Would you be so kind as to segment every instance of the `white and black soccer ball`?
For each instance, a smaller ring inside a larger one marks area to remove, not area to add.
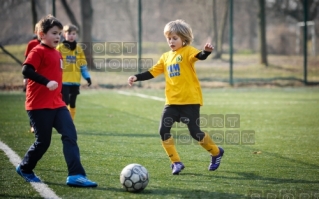
[[[120,175],[120,181],[123,187],[126,191],[133,192],[138,192],[144,190],[147,185],[148,185],[149,179],[149,175],[147,170],[146,169],[146,168],[139,164],[133,163],[134,164],[130,164],[123,168]]]

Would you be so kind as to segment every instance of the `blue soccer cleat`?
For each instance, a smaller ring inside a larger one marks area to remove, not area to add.
[[[179,174],[185,167],[182,162],[176,162],[172,164],[171,163],[172,173],[174,175],[179,175]]]
[[[36,176],[33,172],[29,174],[23,173],[20,168],[20,166],[19,164],[16,168],[16,172],[22,177],[24,178],[26,182],[37,182],[37,183],[41,182],[40,178]]]
[[[74,175],[72,176],[68,176],[67,179],[66,184],[73,187],[97,187],[97,183],[93,182],[86,178],[86,176],[82,175]]]
[[[218,169],[219,166],[221,162],[222,157],[224,153],[224,150],[220,147],[218,147],[220,151],[218,155],[216,156],[211,156],[211,160],[210,164],[208,168],[209,171],[216,171],[214,170]]]

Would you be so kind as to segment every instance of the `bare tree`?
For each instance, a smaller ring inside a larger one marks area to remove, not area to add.
[[[128,29],[131,34],[133,39],[137,39],[137,35],[136,34],[137,30],[135,20],[134,20],[136,17],[136,13],[134,13],[132,12],[132,8],[136,7],[132,4],[136,2],[128,1],[127,0],[122,2],[124,4],[123,8],[130,22],[129,24],[130,28],[128,28]]]
[[[93,10],[91,0],[81,0],[81,7],[82,25],[82,41],[85,42],[91,43],[92,39],[92,33],[93,15]],[[88,65],[90,65],[93,63],[92,60],[93,57],[90,51],[91,46],[90,48],[84,48],[85,55],[88,62]]]
[[[78,27],[79,31],[80,36],[81,35],[81,31],[82,33],[81,28],[79,23],[78,23],[72,10],[68,4],[66,0],[61,0],[62,5],[65,10],[65,11],[71,22],[73,24]]]
[[[218,29],[217,25],[218,27],[217,18],[217,13],[216,0],[212,0],[213,2],[212,1],[212,6],[213,22],[213,28],[215,48],[216,50],[218,47]]]
[[[220,59],[222,56],[223,50],[222,46],[223,47],[224,34],[227,22],[229,6],[228,0],[225,0],[224,3],[224,9],[221,21],[219,30],[218,34],[217,38],[218,37],[216,53],[214,57],[216,59]]]
[[[274,3],[270,4],[270,8],[271,8],[280,13],[282,13],[285,15],[287,15],[293,18],[297,21],[303,21],[303,11],[304,13],[303,6],[303,1],[305,0],[275,0]],[[319,10],[319,0],[307,0],[308,8],[308,19],[311,20],[315,19],[316,17],[319,13],[318,8]]]
[[[249,27],[248,36],[249,34],[248,41],[248,46],[251,51],[254,52],[256,51],[254,44],[254,40],[257,36],[256,35],[256,25],[257,27],[256,21],[256,17],[255,6],[258,7],[255,5],[255,1],[257,0],[250,0],[252,1],[247,1],[246,6],[249,7],[247,10],[249,17]]]
[[[32,22],[32,28],[34,31],[35,26],[38,21],[37,18],[38,18],[37,15],[36,6],[36,2],[35,0],[31,0],[31,6],[32,20],[33,24]]]
[[[267,50],[266,33],[266,21],[265,4],[265,0],[259,0],[259,9],[260,7],[259,14],[259,40],[260,58],[260,63],[266,65],[264,66],[268,66],[267,55]]]

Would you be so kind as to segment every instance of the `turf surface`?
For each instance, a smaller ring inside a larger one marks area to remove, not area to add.
[[[263,197],[272,196],[282,197],[292,195],[296,198],[303,196],[319,197],[319,135],[318,109],[319,105],[319,88],[315,87],[307,88],[276,88],[204,89],[204,106],[200,109],[203,116],[221,115],[225,117],[230,114],[239,116],[241,125],[237,128],[214,128],[205,125],[202,129],[213,134],[217,132],[221,133],[224,137],[215,137],[226,152],[219,169],[214,172],[206,171],[210,160],[209,154],[196,143],[186,136],[187,129],[182,126],[176,126],[172,131],[178,141],[177,148],[186,167],[179,176],[171,175],[170,163],[160,143],[158,132],[159,120],[163,106],[163,102],[150,99],[119,94],[116,90],[83,90],[78,98],[75,123],[78,133],[78,143],[80,147],[82,162],[87,172],[88,177],[99,184],[98,188],[92,189],[70,188],[64,184],[67,176],[66,166],[62,153],[62,146],[59,134],[54,131],[50,148],[38,164],[34,172],[61,198],[248,198],[259,194]],[[24,107],[24,94],[16,92],[1,92],[0,97],[0,139],[22,158],[34,139],[33,134],[29,133],[28,119]],[[22,178],[16,174],[14,167],[4,152],[0,150],[0,198],[41,198],[29,183],[24,182]],[[119,177],[121,170],[129,163],[140,163],[148,169],[150,176],[150,183],[143,192],[136,194],[126,192],[121,188]],[[248,130],[253,133],[249,138],[251,142],[240,142],[234,136],[226,137],[235,130],[240,134]],[[153,96],[164,97],[163,90],[132,89],[125,92],[141,93]]]

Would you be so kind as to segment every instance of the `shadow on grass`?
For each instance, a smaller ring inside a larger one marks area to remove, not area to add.
[[[140,192],[128,192],[123,189],[124,188],[114,187],[107,187],[99,186],[95,188],[92,188],[71,187],[69,188],[78,189],[88,189],[91,191],[108,191],[116,194],[117,195],[121,193],[121,195],[122,193],[124,198],[129,198],[130,196],[134,197],[138,197],[138,195],[139,195],[144,198],[149,196],[150,197],[163,198],[170,197],[175,196],[173,197],[184,198],[217,198],[221,199],[223,198],[227,199],[232,198],[239,199],[237,198],[242,198],[245,196],[238,194],[224,193],[218,192],[214,192],[214,190],[210,191],[206,191],[194,188],[195,189],[188,190],[175,188],[153,187],[149,186],[144,190]],[[67,187],[67,185],[60,183],[46,182],[46,184]]]
[[[267,181],[267,183],[271,182],[276,184],[289,183],[296,183],[313,184],[319,184],[319,180],[313,181],[299,179],[295,180],[290,178],[284,179],[269,177],[265,177],[258,175],[254,174],[256,173],[246,172],[227,172],[230,173],[236,174],[242,177],[234,178],[229,178],[238,180],[242,179],[243,180],[258,180]],[[223,179],[228,178],[230,177],[220,176],[216,176],[216,178],[221,178]]]
[[[106,188],[100,187],[102,186],[94,187],[75,187],[69,186],[64,183],[58,183],[46,181],[44,181],[44,183],[50,186],[51,185],[63,187],[76,189],[81,189],[96,190],[94,189],[99,190],[108,190],[108,188],[104,187]]]
[[[121,137],[142,137],[144,138],[149,137],[153,137],[160,138],[160,135],[156,133],[154,134],[138,134],[134,133],[128,134],[109,132],[106,132],[102,133],[104,132],[91,133],[91,132],[89,133],[81,131],[78,131],[77,133],[78,135],[87,136],[110,136],[114,137],[112,136]]]
[[[30,199],[43,199],[43,197],[39,197],[29,196],[16,195],[4,194],[0,194],[0,198],[11,198],[9,199],[14,198],[18,198],[21,199],[19,198]]]
[[[308,162],[304,162],[294,158],[291,158],[285,157],[277,153],[273,153],[265,151],[262,151],[262,153],[271,157],[279,158],[285,160],[286,160],[292,163],[296,164],[300,164],[302,166],[308,166],[313,168],[314,169],[318,169],[319,165],[315,164],[312,164]],[[250,147],[246,146],[242,145],[243,149],[245,147],[246,150],[250,152],[253,151],[258,151],[258,149],[248,148]]]
[[[138,195],[145,197],[166,198],[174,197],[183,198],[220,198],[218,199],[226,198],[224,199],[234,198],[239,199],[237,198],[242,198],[245,196],[238,194],[224,193],[218,192],[214,192],[214,190],[210,191],[206,191],[194,188],[195,189],[188,190],[175,188],[153,187],[146,187],[146,189],[140,192],[135,193],[133,192],[126,192],[124,189],[120,188],[109,187],[104,189],[112,192],[116,192],[125,194],[124,197],[128,197],[131,195],[135,195],[132,197],[138,197]]]

